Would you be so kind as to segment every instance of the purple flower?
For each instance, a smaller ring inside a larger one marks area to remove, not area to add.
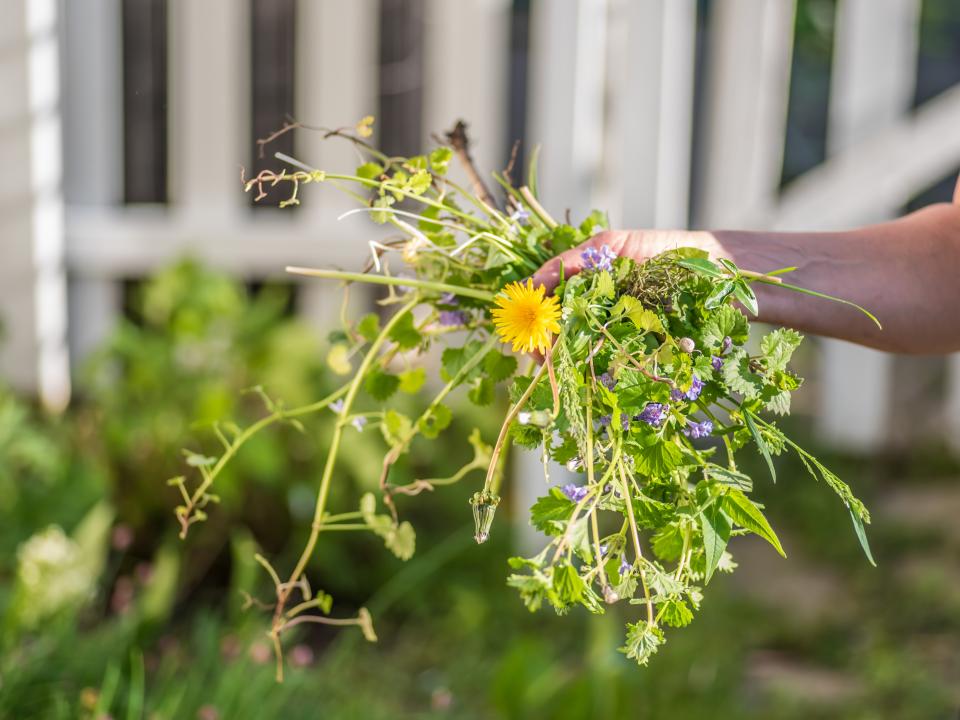
[[[571,483],[563,486],[559,489],[567,498],[573,502],[578,503],[586,497],[588,490],[586,487],[576,485]]]
[[[706,420],[699,422],[688,420],[688,424],[682,431],[685,436],[691,439],[697,439],[708,436],[712,433],[713,428],[713,424],[710,420]]]
[[[616,386],[617,380],[612,377],[608,372],[604,372],[599,378],[600,381],[607,389],[612,391]]]
[[[607,552],[608,548],[608,545],[604,544],[600,544],[599,547],[600,554],[601,556],[605,556]]]
[[[671,399],[676,402],[685,399],[692,402],[696,400],[701,394],[703,386],[703,382],[698,376],[693,375],[691,386],[685,393],[678,388],[671,389]]]
[[[362,432],[364,427],[368,421],[366,417],[362,416],[355,416],[351,421],[351,423],[358,432]]]
[[[721,357],[717,356],[712,356],[711,362],[712,368],[716,371],[720,371],[723,367],[724,361]]]
[[[451,292],[444,292],[440,297],[438,302],[443,305],[454,306],[458,305],[459,303],[457,296]]]
[[[624,555],[621,559],[621,563],[619,567],[619,573],[621,577],[629,573],[632,568],[632,564],[628,562]]]
[[[334,412],[338,413],[342,412],[344,404],[344,400],[342,398],[335,401],[329,405],[329,409]]]
[[[636,418],[654,427],[658,427],[663,423],[667,416],[669,409],[668,405],[660,403],[648,403],[643,410]]]
[[[464,311],[456,310],[450,311],[444,310],[439,312],[439,324],[443,326],[455,327],[467,325],[468,317]]]
[[[583,261],[585,270],[604,270],[608,271],[612,269],[612,260],[616,259],[617,255],[605,244],[599,251],[594,247],[589,247],[580,253]]]
[[[598,418],[598,423],[600,427],[605,427],[609,425],[611,421],[611,415],[603,415]]]
[[[629,431],[631,423],[631,419],[629,415],[625,414],[621,414],[621,423],[623,431]]]
[[[510,220],[517,222],[521,224],[527,224],[529,217],[529,213],[526,209],[521,207],[514,211],[510,216]]]
[[[729,336],[725,336],[722,341],[721,354],[727,353],[730,349],[732,345],[732,340]]]

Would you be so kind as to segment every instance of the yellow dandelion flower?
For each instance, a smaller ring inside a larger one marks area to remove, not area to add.
[[[528,279],[525,286],[522,282],[511,283],[503,288],[503,293],[497,296],[496,301],[497,308],[492,310],[496,331],[503,341],[512,343],[512,350],[531,352],[535,349],[544,353],[550,346],[552,333],[559,333],[561,329],[558,321],[562,315],[558,300],[555,296],[545,297],[545,288],[542,284],[535,290],[532,280]]]

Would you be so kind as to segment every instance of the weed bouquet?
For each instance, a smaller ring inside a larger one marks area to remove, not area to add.
[[[606,229],[606,216],[595,211],[578,224],[557,221],[538,201],[535,155],[525,185],[514,184],[511,169],[493,175],[506,201],[497,203],[474,168],[462,122],[428,155],[391,158],[369,145],[371,117],[354,128],[325,131],[328,137],[353,143],[365,160],[352,174],[325,172],[278,153],[286,169],[262,172],[244,185],[262,199],[265,187],[286,184],[291,194],[281,205],[297,204],[302,185],[332,186],[357,200],[358,211],[396,231],[396,237],[371,244],[372,260],[364,272],[288,267],[289,272],[342,282],[386,285],[385,318],[372,313],[336,332],[327,359],[333,371],[349,378],[336,392],[306,407],[287,408],[263,393],[268,414],[248,428],[225,423],[214,428],[224,449],[216,456],[186,453],[197,475],[172,479],[184,498],[176,513],[184,535],[207,511],[218,475],[247,439],[271,423],[294,423],[311,412],[334,411],[337,419],[320,484],[309,538],[296,565],[284,576],[265,558],[256,556],[275,583],[270,632],[282,678],[282,634],[302,622],[359,626],[368,640],[376,639],[368,612],[349,618],[331,617],[332,598],[311,588],[304,573],[321,535],[348,530],[372,532],[401,560],[414,554],[415,529],[400,517],[394,498],[457,483],[467,484],[479,544],[489,536],[501,496],[508,447],[515,445],[540,452],[545,474],[551,460],[581,473],[582,482],[548,487],[530,510],[530,523],[545,535],[543,550],[532,557],[512,557],[507,582],[532,612],[547,604],[562,614],[579,605],[596,614],[615,604],[635,605],[622,651],[643,666],[665,641],[665,630],[690,624],[713,575],[737,567],[726,546],[732,536],[753,532],[783,555],[780,542],[751,493],[755,481],[737,467],[738,452],[759,451],[775,481],[774,455],[795,452],[812,477],[823,481],[846,505],[864,551],[870,555],[864,531],[869,513],[841,480],[776,426],[801,382],[788,363],[803,338],[791,329],[775,329],[747,347],[751,326],[741,307],[756,315],[755,282],[807,293],[779,277],[791,269],[760,275],[684,246],[639,264],[600,245],[584,251],[584,271],[562,279],[552,296],[527,279],[545,262]],[[509,408],[497,438],[443,438],[472,445],[473,459],[452,477],[394,484],[390,471],[417,439],[437,440],[451,423],[450,398],[459,390],[475,405],[492,406],[501,385],[509,393]],[[357,508],[330,508],[328,500],[340,453],[358,431],[382,433],[384,452],[379,495],[365,494]],[[390,407],[397,393],[423,395],[427,374],[416,358],[440,344],[439,388],[414,417]],[[455,154],[464,164],[472,188],[462,187],[447,176]]]

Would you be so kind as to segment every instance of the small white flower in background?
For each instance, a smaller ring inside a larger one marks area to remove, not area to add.
[[[526,411],[518,412],[517,419],[520,425],[526,425],[530,423],[531,417],[531,413]]]
[[[366,417],[362,416],[357,416],[352,419],[351,423],[357,431],[362,432],[364,427],[368,421]]]
[[[335,413],[341,413],[344,405],[344,400],[341,398],[330,404],[329,409]]]
[[[85,562],[78,544],[66,535],[59,526],[51,526],[26,540],[17,551],[18,563],[17,577],[19,598],[19,616],[24,625],[32,627],[67,607],[80,605],[92,595],[96,581],[89,563]]]
[[[582,462],[580,458],[574,458],[566,463],[566,467],[569,471],[574,472],[579,471],[582,467]]]

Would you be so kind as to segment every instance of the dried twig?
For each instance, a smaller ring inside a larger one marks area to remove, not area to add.
[[[458,120],[453,129],[445,133],[445,137],[469,176],[474,194],[485,204],[492,208],[497,208],[498,206],[479,173],[469,151],[469,139],[467,133],[467,126],[462,120]]]

